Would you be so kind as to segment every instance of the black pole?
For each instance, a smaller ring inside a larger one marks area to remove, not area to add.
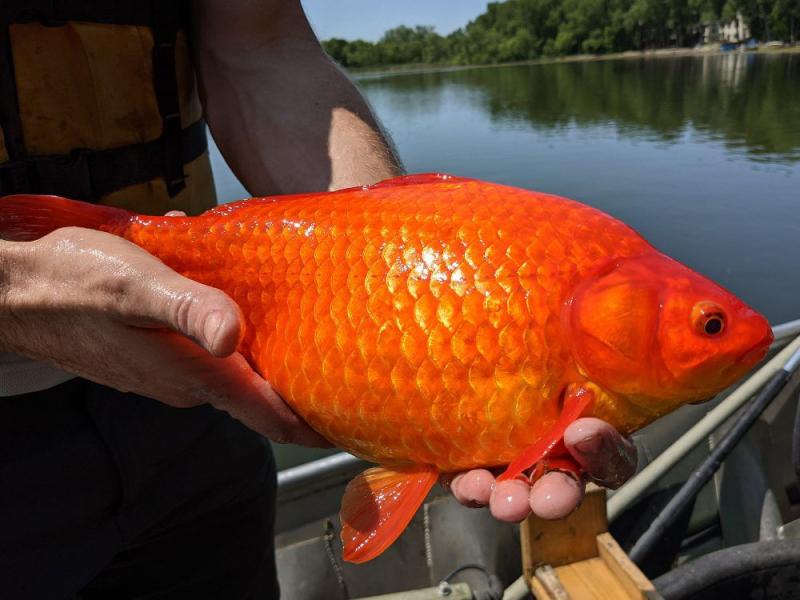
[[[670,525],[681,512],[694,498],[718,469],[721,464],[766,408],[784,387],[792,373],[787,362],[787,366],[777,371],[768,381],[754,400],[750,402],[739,416],[731,429],[726,433],[712,452],[694,472],[649,527],[636,542],[629,554],[630,558],[636,563],[641,563],[648,555]],[[794,355],[789,363],[796,363]]]

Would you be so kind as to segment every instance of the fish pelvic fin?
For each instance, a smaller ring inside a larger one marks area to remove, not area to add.
[[[497,477],[497,481],[514,479],[530,468],[535,466],[548,457],[565,457],[571,461],[563,442],[564,432],[569,425],[582,416],[593,403],[595,395],[592,391],[580,386],[570,386],[567,391],[562,411],[557,420],[544,436],[527,448],[516,458],[512,461],[504,472]],[[566,468],[566,463],[560,464],[553,461],[554,465],[550,469],[575,471],[571,468]],[[573,465],[578,466],[572,460]],[[542,465],[548,470],[546,465]]]
[[[401,535],[439,477],[438,469],[423,464],[389,468],[379,467],[371,468],[358,475],[348,484],[342,502],[340,517],[342,525],[341,534],[345,560],[354,563],[362,563],[377,557]]]
[[[103,229],[113,224],[128,221],[133,214],[124,209],[87,203],[49,195],[13,195],[0,198],[0,238],[12,241],[33,241],[61,227],[75,226],[93,229]]]

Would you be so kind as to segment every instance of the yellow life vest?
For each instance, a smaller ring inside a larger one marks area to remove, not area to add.
[[[47,0],[2,0],[0,19],[0,193],[56,193],[157,215],[176,208],[195,214],[216,204],[213,180],[206,146],[205,131],[188,41],[188,9],[184,2],[172,0]]]

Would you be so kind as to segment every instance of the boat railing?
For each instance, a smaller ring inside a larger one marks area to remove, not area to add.
[[[333,455],[316,460],[294,467],[283,470],[278,473],[278,488],[280,494],[289,495],[296,491],[307,492],[308,486],[318,483],[321,479],[328,479],[344,473],[349,473],[355,467],[366,462],[346,452],[341,452]]]

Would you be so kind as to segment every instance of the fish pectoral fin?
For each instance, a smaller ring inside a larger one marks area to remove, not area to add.
[[[580,418],[593,402],[595,397],[593,392],[581,386],[570,386],[567,390],[561,414],[547,433],[535,443],[528,447],[515,459],[511,462],[507,468],[496,480],[500,481],[514,479],[524,471],[534,466],[548,456],[569,456],[563,442],[563,436],[566,429],[571,423]]]
[[[341,535],[344,551],[344,559],[349,562],[362,563],[378,556],[401,535],[439,477],[439,471],[432,466],[414,465],[406,467],[385,468],[381,467],[371,468],[356,476],[347,486],[342,502],[340,517],[342,525]]]

